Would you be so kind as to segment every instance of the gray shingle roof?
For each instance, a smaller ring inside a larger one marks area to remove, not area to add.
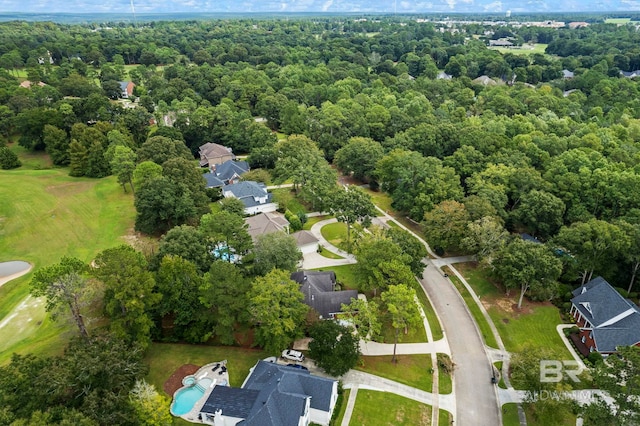
[[[304,296],[304,302],[319,313],[323,319],[330,318],[332,314],[341,312],[341,305],[350,303],[352,298],[357,298],[358,294],[356,290],[334,291],[336,278],[334,272],[330,271],[300,271],[292,274],[291,279],[301,284],[300,289]]]
[[[202,175],[205,178],[206,182],[206,187],[208,188],[212,188],[221,187],[225,185],[226,184],[215,175],[215,174],[209,172]]]
[[[233,196],[243,201],[246,207],[251,207],[263,204],[255,199],[260,198],[267,197],[266,203],[270,203],[272,199],[272,194],[267,192],[265,184],[252,181],[244,181],[237,183],[223,186],[222,191],[225,192],[231,192]]]
[[[254,243],[257,236],[275,232],[285,232],[289,224],[285,217],[281,213],[273,212],[266,213],[262,213],[245,218],[245,223],[247,223],[248,227],[247,231],[254,241]]]
[[[239,388],[233,388],[225,386],[215,386],[200,411],[206,413],[213,414],[219,410],[222,410],[222,415],[240,418],[246,418],[249,414],[259,394],[259,391]]]
[[[305,245],[310,244],[318,243],[319,241],[311,232],[304,230],[298,231],[292,234],[291,235],[295,238],[297,247],[300,247]]]
[[[227,182],[231,179],[236,175],[239,176],[249,171],[249,166],[247,162],[243,161],[237,162],[233,160],[229,160],[221,164],[215,166],[214,174],[221,180]]]
[[[624,346],[633,345],[640,342],[640,310],[636,305],[624,298],[605,280],[601,277],[597,277],[572,292],[575,297],[571,299],[572,304],[577,308],[580,313],[593,326],[593,335],[598,351],[603,352],[614,352],[617,346]]]

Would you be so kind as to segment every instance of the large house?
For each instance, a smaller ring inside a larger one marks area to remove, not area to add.
[[[133,90],[135,86],[134,82],[128,81],[121,81],[120,83],[119,81],[121,92],[121,98],[126,99],[127,99],[133,95]]]
[[[239,183],[241,175],[249,171],[249,167],[248,162],[229,160],[219,165],[214,165],[213,169],[209,172],[203,175],[207,183],[207,188],[212,188],[221,187],[228,184]]]
[[[311,375],[310,371],[258,360],[240,389],[223,386],[215,386],[200,410],[199,417],[203,423],[219,426],[306,426],[312,423],[323,425],[329,424],[338,397],[337,381]]]
[[[259,213],[272,212],[277,209],[277,203],[272,202],[272,194],[267,192],[266,186],[262,183],[251,181],[242,181],[242,182],[226,185],[222,187],[222,195],[225,197],[233,197],[237,198],[243,202],[245,206],[245,214],[251,215]]]
[[[247,231],[255,243],[258,236],[276,232],[281,232],[288,233],[289,227],[289,223],[283,214],[276,212],[268,212],[266,213],[262,213],[245,218],[245,222],[248,226]]]
[[[337,314],[341,312],[341,305],[350,303],[352,298],[357,299],[359,293],[355,290],[336,291],[336,274],[332,271],[299,271],[291,274],[291,279],[300,284],[300,290],[304,296],[304,302],[318,313],[321,319],[332,319]]]
[[[629,300],[624,298],[605,280],[601,277],[597,277],[584,285],[573,291],[571,313],[575,319],[580,329],[580,333],[574,341],[579,349],[585,356],[594,351],[607,355],[615,352],[618,346],[640,346],[640,308]]]
[[[215,143],[207,143],[199,147],[200,163],[199,163],[201,167],[208,167],[212,172],[216,165],[225,163],[230,160],[235,160],[236,156],[233,154],[232,149]]]

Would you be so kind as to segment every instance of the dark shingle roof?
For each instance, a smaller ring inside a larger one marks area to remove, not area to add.
[[[259,391],[239,388],[233,388],[225,386],[215,386],[201,410],[201,412],[213,414],[219,410],[222,410],[222,415],[240,418],[246,418],[249,414],[259,394]]]
[[[322,318],[328,318],[333,314],[341,312],[341,305],[350,303],[352,298],[357,298],[358,294],[356,290],[334,291],[334,287],[336,278],[334,272],[330,271],[323,272],[319,271],[300,271],[292,274],[291,279],[301,284],[300,290],[303,294],[305,299],[304,302],[319,313]]]
[[[601,277],[597,277],[572,292],[576,296],[570,300],[583,317],[589,321],[593,328],[593,335],[598,351],[603,352],[614,352],[617,346],[624,346],[633,345],[640,342],[640,310],[636,305],[624,298],[605,280]]]
[[[221,180],[214,174],[209,172],[209,173],[202,174],[206,181],[206,187],[208,188],[212,188],[221,187],[225,185],[225,183]]]
[[[251,207],[264,204],[255,200],[258,198],[267,197],[266,203],[270,203],[272,199],[272,194],[267,192],[265,184],[252,181],[244,181],[237,183],[223,186],[222,191],[225,192],[231,192],[233,196],[243,201],[246,207]]]
[[[243,161],[237,162],[233,160],[229,160],[219,165],[215,166],[215,175],[221,180],[227,182],[235,176],[235,175],[239,176],[249,171],[249,166],[247,162]]]

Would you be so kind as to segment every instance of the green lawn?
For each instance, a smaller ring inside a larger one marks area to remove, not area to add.
[[[330,243],[335,246],[344,250],[343,246],[346,246],[347,236],[347,227],[345,223],[341,222],[337,222],[326,225],[321,228],[321,233],[324,238]],[[351,231],[351,238],[353,239],[354,235],[353,228]]]
[[[397,426],[404,425],[408,426],[427,425],[431,423],[431,406],[426,405],[391,393],[366,390],[359,390],[357,395],[355,407],[351,418],[350,425],[385,426],[392,425]]]
[[[513,403],[505,404],[502,407],[503,426],[519,426],[520,424],[518,415],[517,404]]]
[[[475,302],[466,288],[462,283],[451,271],[448,267],[444,267],[443,270],[448,273],[450,279],[460,293],[468,307],[478,326],[483,339],[486,345],[495,348],[499,348],[490,327],[478,306]]]
[[[631,22],[631,18],[630,17],[628,18],[609,18],[604,21],[607,24],[613,24],[620,25],[627,24]]]
[[[358,288],[355,275],[354,265],[345,265],[333,266],[329,268],[319,268],[316,270],[330,270],[335,272],[336,276],[337,282],[343,285],[343,289],[350,289],[357,290]]]
[[[254,366],[257,361],[268,356],[261,350],[224,346],[215,346],[161,343],[152,343],[147,352],[145,360],[150,367],[146,380],[162,392],[164,383],[176,369],[185,364],[194,364],[200,366],[213,362],[221,361],[226,359],[231,387],[240,387],[248,374],[250,368]]]
[[[285,204],[286,209],[290,210],[293,214],[304,213],[308,213],[309,211],[305,206],[293,193],[291,188],[281,188],[277,189],[269,190],[273,195],[274,200],[278,201],[281,204]]]
[[[503,54],[510,53],[516,55],[532,55],[537,53],[540,54],[544,54],[548,44],[537,43],[532,45],[525,44],[520,47],[489,47],[489,49],[498,51]]]
[[[420,286],[417,287],[416,292],[418,298],[422,304],[426,315],[429,326],[431,330],[434,341],[439,340],[443,338],[443,333],[442,328],[437,316],[430,303],[425,293],[424,289]]]
[[[0,261],[24,260],[33,264],[35,269],[57,262],[63,256],[74,256],[89,263],[99,251],[127,242],[124,238],[132,230],[135,214],[131,192],[126,195],[113,177],[101,179],[74,178],[67,176],[67,169],[35,170],[24,166],[18,169],[0,172],[0,238]],[[53,323],[44,317],[42,304],[40,308],[32,309],[29,324],[24,326],[20,333],[21,340],[15,339],[16,328],[13,324],[0,329],[0,362],[7,362],[11,352],[45,354],[59,353],[63,349],[62,341],[68,338],[69,327],[65,322]],[[31,273],[0,287],[0,321],[12,312],[27,296]],[[48,157],[38,154],[25,153],[20,157],[31,166],[46,164]],[[14,340],[12,344],[5,343]]]
[[[421,389],[428,392],[432,392],[432,366],[430,354],[422,354],[418,355],[397,355],[397,363],[391,362],[392,356],[361,356],[361,364],[355,369],[396,381],[403,384]]]
[[[332,252],[321,246],[320,249],[320,254],[324,257],[331,259],[344,259],[343,257]]]
[[[321,216],[309,217],[307,221],[303,226],[303,230],[310,230],[311,228],[314,224],[324,220],[332,218],[332,216],[328,215],[323,215],[325,216]]]
[[[550,349],[558,359],[572,359],[556,330],[556,326],[562,322],[558,308],[548,303],[536,303],[525,300],[520,311],[514,309],[517,295],[515,291],[508,297],[490,281],[486,270],[478,267],[473,263],[457,265],[458,270],[464,275],[468,282],[481,299],[498,330],[507,350],[511,352],[521,352],[526,345]]]
[[[452,421],[453,421],[452,416],[448,411],[439,408],[438,426],[449,426],[453,424]]]
[[[398,343],[418,343],[427,342],[427,336],[421,321],[419,327],[412,327],[408,329],[408,333],[404,334],[404,330],[400,330]],[[382,329],[381,334],[382,339],[379,343],[394,343],[395,329],[391,326],[391,319],[385,318],[382,323]]]
[[[17,143],[13,143],[8,146],[20,159],[22,166],[19,170],[30,169],[36,170],[49,169],[54,167],[50,157],[42,152],[34,152],[27,149]],[[13,139],[18,140],[17,136]]]
[[[365,192],[371,196],[373,202],[384,211],[390,214],[393,209],[391,205],[392,201],[391,197],[386,193],[382,191],[374,191],[368,188],[362,188]]]

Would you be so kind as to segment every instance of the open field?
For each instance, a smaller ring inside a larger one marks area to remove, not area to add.
[[[20,156],[25,164],[22,168],[0,172],[0,197],[4,202],[0,203],[0,261],[23,260],[32,263],[35,269],[57,262],[62,256],[74,256],[89,263],[97,253],[104,249],[125,243],[125,236],[131,232],[135,215],[131,193],[125,195],[113,177],[102,179],[71,178],[64,169],[36,170],[40,166],[47,166],[48,156],[24,152]],[[28,286],[32,272],[0,287],[0,342],[0,362],[6,362],[13,351],[51,354],[61,351],[60,339],[67,339],[66,331],[68,327],[64,322],[54,323],[45,317],[42,303],[37,307],[33,306],[34,300],[28,301],[29,309],[20,306],[28,295]],[[15,314],[27,323],[20,330],[6,317]],[[18,330],[22,339],[14,339]]]
[[[613,24],[622,25],[627,24],[632,22],[631,19],[632,18],[609,18],[604,21],[607,24]]]
[[[351,418],[350,425],[384,426],[390,425],[394,425],[398,426],[403,425],[410,426],[427,425],[431,425],[431,406],[426,405],[391,393],[366,390],[359,390],[357,395],[355,407]]]
[[[365,372],[376,375],[408,385],[428,392],[432,392],[432,363],[430,354],[422,354],[418,355],[397,355],[397,363],[391,362],[393,356],[362,356],[360,365],[356,366],[356,369]]]
[[[480,298],[497,328],[508,352],[520,352],[527,345],[551,350],[558,359],[572,359],[556,330],[556,325],[562,323],[558,308],[549,303],[541,303],[531,302],[525,299],[521,310],[517,310],[516,305],[517,292],[513,291],[510,296],[506,296],[497,286],[490,281],[486,270],[477,267],[472,263],[465,263],[456,266]]]
[[[530,44],[525,44],[521,46],[511,47],[489,47],[489,49],[498,51],[503,54],[510,53],[516,55],[532,55],[537,53],[540,54],[544,54],[548,44],[536,43],[532,45]]]

